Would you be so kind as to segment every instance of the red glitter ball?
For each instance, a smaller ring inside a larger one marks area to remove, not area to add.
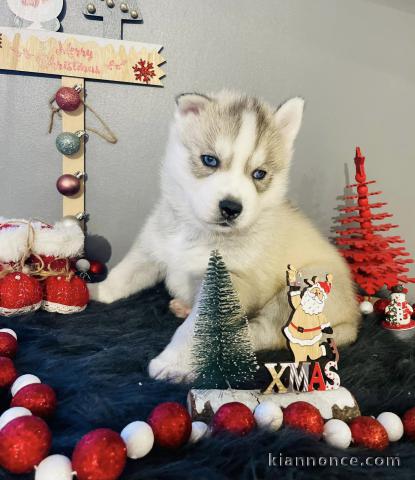
[[[290,403],[283,411],[283,421],[285,426],[303,430],[311,434],[320,438],[324,429],[324,421],[319,410],[308,402],[300,401]]]
[[[409,409],[404,415],[402,419],[404,427],[404,431],[407,438],[411,440],[415,441],[415,407]]]
[[[119,478],[123,471],[127,460],[127,450],[126,445],[119,434],[109,429],[102,428],[92,431],[84,436],[77,444],[73,452],[72,461],[73,468],[77,473],[77,480],[115,480]]]
[[[9,333],[5,332],[0,332],[0,356],[2,356],[12,358],[15,356],[18,349],[18,343],[15,337]]]
[[[185,407],[178,403],[174,402],[164,402],[155,407],[152,411],[148,419],[148,423],[152,427],[155,439],[155,443],[160,446],[171,449],[176,449],[184,445],[188,440],[191,434],[192,424],[190,416]]]
[[[256,424],[252,411],[245,405],[239,402],[231,402],[221,406],[216,412],[212,420],[211,428],[214,434],[221,432],[229,433],[234,435],[243,436],[249,433],[255,428]]]
[[[74,111],[80,106],[81,102],[81,98],[79,93],[74,88],[68,87],[61,87],[57,92],[55,98],[56,102],[61,109],[65,111]]]
[[[16,379],[18,375],[16,369],[12,360],[8,357],[0,356],[0,388],[8,388]]]
[[[24,407],[31,411],[33,415],[45,418],[52,416],[56,409],[57,403],[56,395],[53,389],[49,385],[43,384],[30,384],[20,389],[13,398],[11,402],[11,407]]]
[[[90,266],[89,271],[94,274],[97,275],[104,273],[105,269],[105,265],[101,262],[95,260],[91,260],[90,262]]]
[[[364,447],[377,450],[383,450],[388,446],[389,442],[387,432],[381,423],[377,420],[368,416],[360,416],[353,419],[349,425],[352,433],[353,442],[358,446]]]
[[[17,474],[29,473],[47,456],[51,446],[52,436],[48,427],[42,419],[34,416],[25,416],[14,419],[0,430],[0,465],[5,469],[12,473]]]
[[[386,307],[390,304],[390,300],[385,298],[383,299],[378,299],[374,304],[374,311],[379,315],[384,315]]]

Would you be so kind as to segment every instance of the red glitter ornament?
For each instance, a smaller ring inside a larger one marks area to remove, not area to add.
[[[243,436],[249,433],[255,428],[256,424],[254,416],[251,410],[245,405],[239,402],[231,402],[221,406],[216,412],[212,420],[211,426],[213,434],[216,434],[220,432],[228,433],[239,436]]]
[[[324,421],[319,410],[308,402],[300,401],[290,403],[283,411],[283,421],[284,425],[293,428],[303,430],[311,434],[320,438],[324,429]]]
[[[42,300],[42,289],[39,283],[36,279],[21,272],[16,273],[11,273],[5,276],[0,283],[0,315],[10,316],[34,311],[40,308]]]
[[[0,356],[2,356],[12,358],[15,356],[18,349],[18,343],[15,337],[11,334],[7,332],[1,332],[0,330]]]
[[[67,87],[62,87],[56,92],[55,100],[57,104],[62,110],[67,111],[75,111],[80,106],[81,102],[81,98],[79,92],[75,88]]]
[[[47,455],[51,447],[52,435],[47,425],[42,419],[32,416],[25,416],[14,419],[4,426],[0,431],[0,465],[5,469],[12,473],[17,474],[30,473]]]
[[[45,418],[52,416],[56,409],[57,404],[57,400],[55,392],[49,385],[36,383],[35,384],[31,384],[24,387],[19,390],[12,399],[10,407],[24,407],[31,411],[33,415]]]
[[[192,424],[190,416],[185,407],[178,403],[174,402],[164,402],[155,407],[152,411],[148,419],[148,423],[152,428],[154,435],[156,444],[164,448],[175,449],[179,448],[187,442],[191,434]]]
[[[105,266],[103,263],[96,260],[90,260],[90,265],[89,272],[91,272],[93,274],[98,275],[103,274],[105,270]]]
[[[353,443],[359,446],[377,450],[383,450],[388,446],[389,442],[387,431],[379,421],[369,416],[360,416],[353,419],[349,425],[352,435]]]
[[[0,356],[0,388],[8,388],[16,379],[18,375],[13,362],[9,357]]]
[[[378,314],[379,315],[384,315],[386,307],[390,304],[390,300],[385,298],[377,300],[374,304],[374,312]]]
[[[409,409],[404,415],[402,419],[404,427],[404,431],[407,438],[411,440],[415,441],[415,407]]]
[[[73,469],[77,472],[77,480],[115,480],[119,478],[123,471],[126,463],[127,455],[127,447],[119,434],[109,429],[102,428],[92,431],[84,436],[77,444],[73,453],[72,460]]]
[[[77,276],[72,276],[72,277],[60,275],[60,276],[47,278],[45,285],[45,295],[42,307],[45,311],[67,314],[83,311],[86,307],[89,301],[89,293],[85,281]]]

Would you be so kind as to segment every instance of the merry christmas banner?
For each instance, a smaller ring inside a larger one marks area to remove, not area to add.
[[[60,33],[48,31],[0,27],[0,69],[85,78],[159,86],[164,73],[159,66],[164,63],[164,59],[159,53],[163,46],[158,45],[127,41]]]

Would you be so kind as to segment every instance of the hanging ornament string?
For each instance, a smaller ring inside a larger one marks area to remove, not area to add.
[[[86,131],[94,133],[109,143],[114,144],[118,143],[118,139],[111,129],[101,116],[89,105],[86,103],[79,97],[79,104],[83,103],[87,110],[91,112],[103,127],[104,131],[100,131],[96,129],[91,127],[87,127]],[[53,129],[54,123],[54,118],[56,114],[60,117],[62,116],[61,111],[63,108],[54,106],[56,99],[56,94],[49,100],[49,105],[51,112],[48,132],[51,133]],[[70,111],[74,110],[70,108],[64,110]],[[71,89],[75,92],[78,91],[75,89]]]

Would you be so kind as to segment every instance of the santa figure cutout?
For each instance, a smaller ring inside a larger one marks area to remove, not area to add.
[[[415,328],[415,320],[410,319],[414,309],[410,305],[406,300],[406,294],[403,285],[398,285],[392,288],[391,301],[385,310],[385,319],[382,324],[386,329],[395,330],[409,330]]]
[[[7,0],[7,3],[10,9],[15,15],[14,22],[14,26],[20,28],[26,28],[40,30],[45,30],[58,31],[60,28],[60,23],[58,18],[63,8],[63,0]]]
[[[308,287],[301,293],[301,283],[297,279],[298,272],[294,267],[288,266],[288,281],[290,289],[289,294],[292,306],[294,311],[287,326],[283,329],[284,333],[288,340],[290,348],[295,358],[295,363],[311,360],[316,360],[323,356],[326,356],[333,351],[335,351],[334,341],[321,342],[323,334],[332,334],[333,330],[323,313],[324,307],[332,286],[333,276],[327,273],[326,281],[318,281],[318,277],[314,277]]]

